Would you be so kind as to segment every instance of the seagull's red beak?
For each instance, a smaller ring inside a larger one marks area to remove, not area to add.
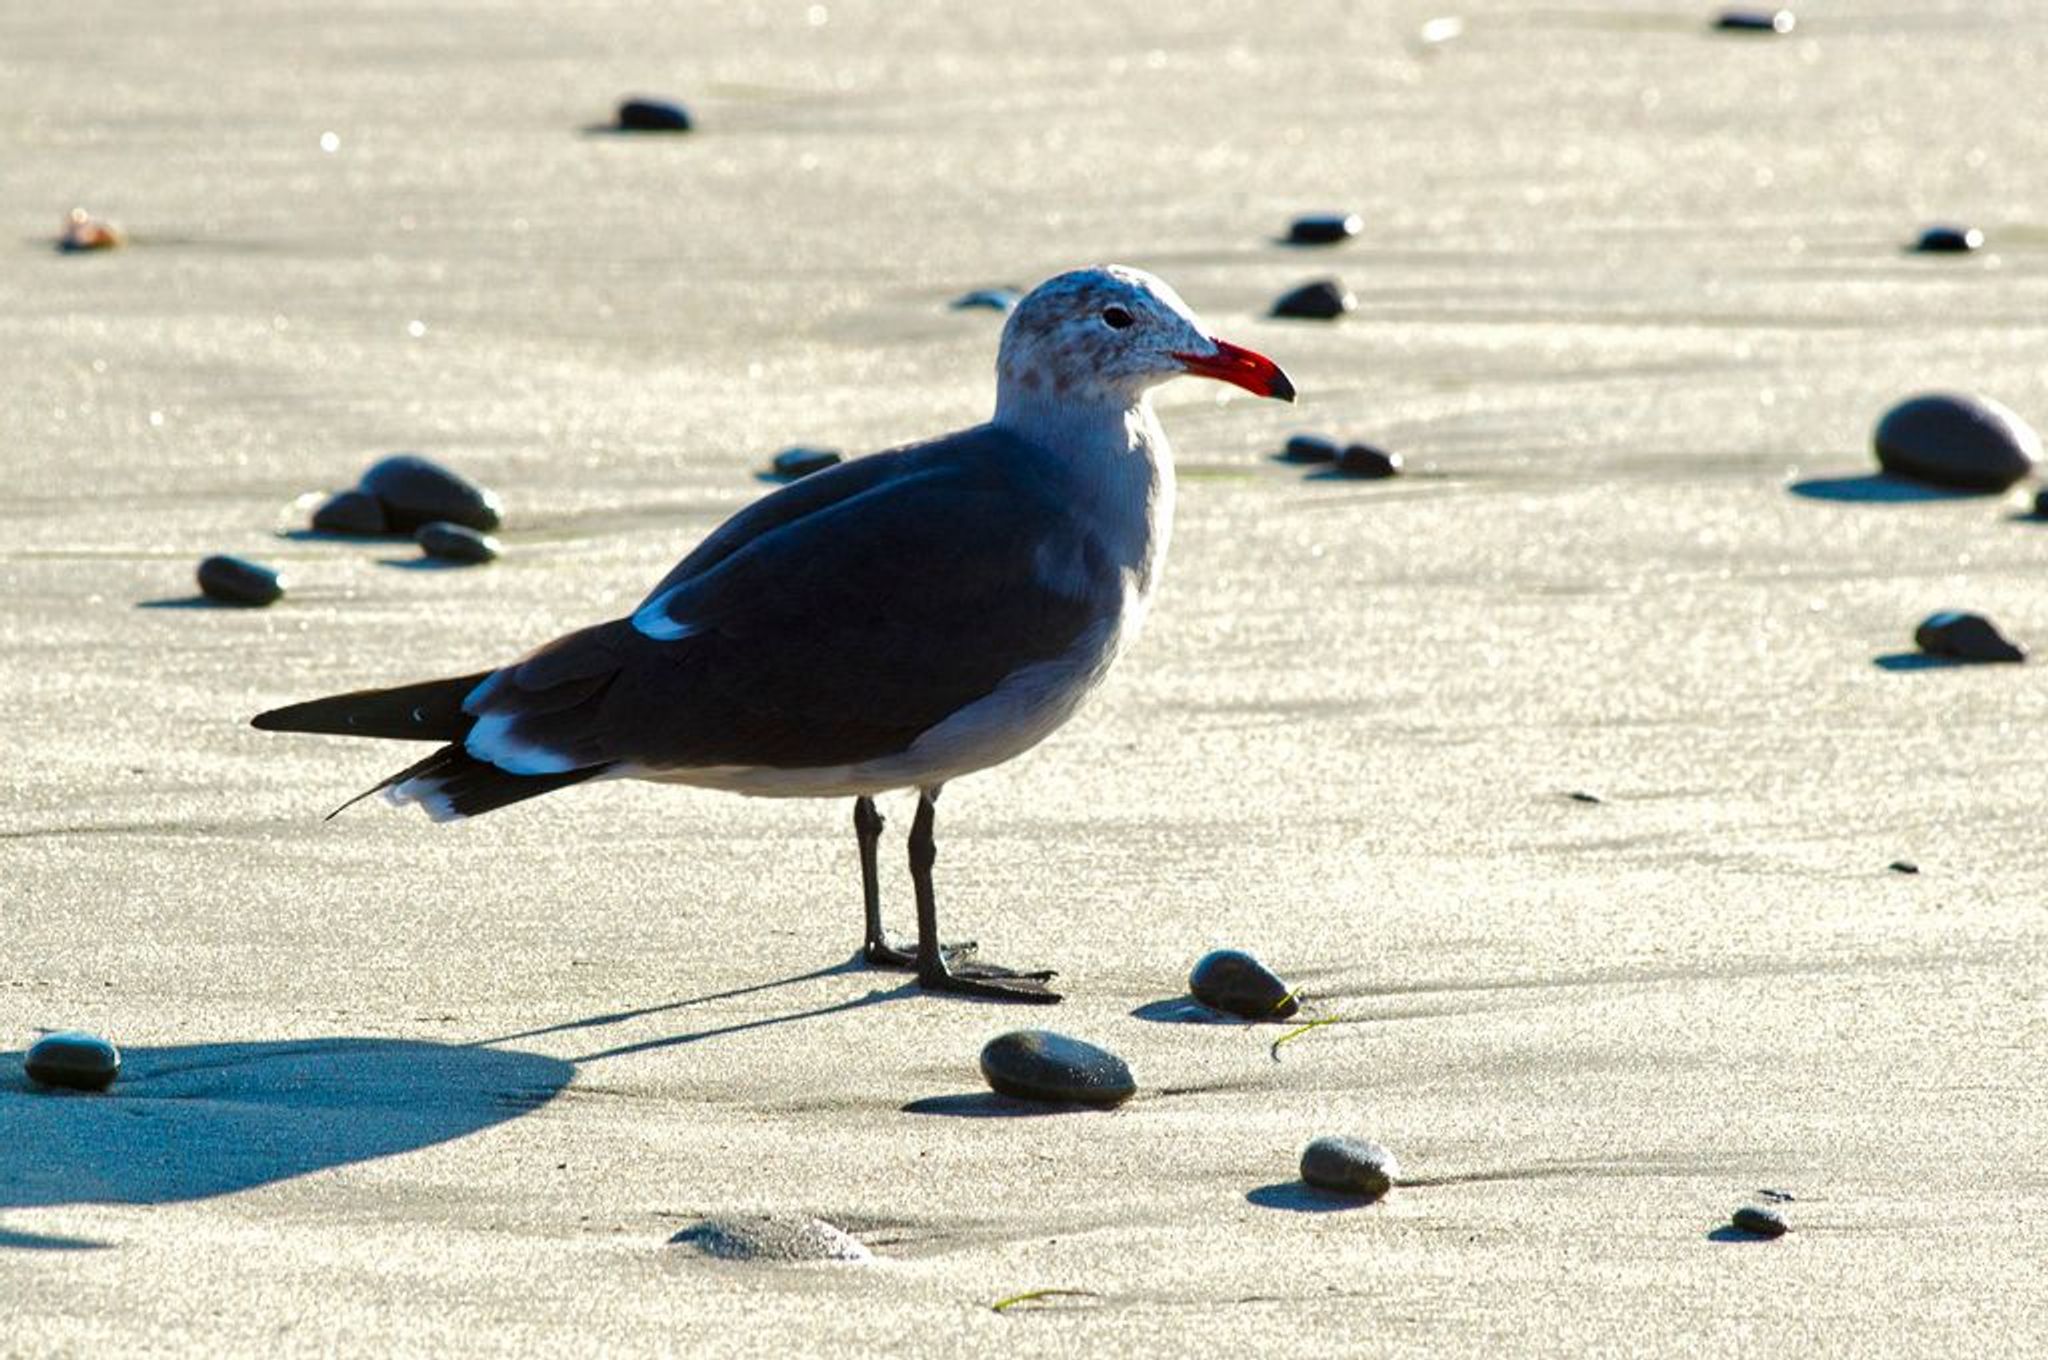
[[[1173,354],[1189,373],[1226,382],[1261,396],[1292,402],[1296,396],[1294,386],[1277,364],[1259,353],[1213,338],[1214,355]]]

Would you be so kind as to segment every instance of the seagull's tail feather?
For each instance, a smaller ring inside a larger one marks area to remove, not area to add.
[[[381,792],[394,806],[419,805],[434,821],[443,822],[470,817],[602,775],[610,769],[609,763],[562,771],[537,774],[515,774],[471,756],[461,744],[451,744],[393,775],[328,814],[330,818],[362,799]]]
[[[477,720],[462,708],[465,698],[492,673],[481,673],[384,689],[356,691],[291,705],[260,714],[250,721],[258,729],[400,739],[460,742]]]

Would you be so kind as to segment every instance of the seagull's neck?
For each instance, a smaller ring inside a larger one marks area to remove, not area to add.
[[[1104,394],[1100,399],[1050,398],[1036,392],[1011,392],[1006,384],[999,396],[993,424],[1032,443],[1070,466],[1080,483],[1092,493],[1087,504],[1073,506],[1132,577],[1139,594],[1148,594],[1163,560],[1171,528],[1175,486],[1172,451],[1147,395]]]

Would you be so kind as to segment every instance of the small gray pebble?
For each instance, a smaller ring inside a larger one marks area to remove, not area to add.
[[[364,473],[359,488],[377,497],[383,507],[391,531],[411,534],[424,524],[446,521],[487,532],[499,527],[503,510],[496,494],[417,454],[397,454],[379,461]]]
[[[1298,434],[1289,437],[1280,456],[1282,460],[1290,463],[1308,465],[1334,463],[1342,450],[1334,440],[1316,434]]]
[[[1990,662],[2024,662],[2028,656],[2024,648],[2006,638],[1990,620],[1980,615],[1956,611],[1944,611],[1927,617],[1915,630],[1914,641],[1927,654],[1963,660]]]
[[[1737,1209],[1731,1217],[1731,1224],[1737,1230],[1757,1236],[1772,1238],[1781,1237],[1791,1230],[1786,1219],[1774,1209],[1762,1206],[1746,1205]]]
[[[204,558],[197,570],[197,582],[204,596],[219,602],[258,607],[273,604],[284,595],[284,583],[279,573],[273,569],[237,557],[217,555]]]
[[[1005,1033],[986,1044],[980,1054],[980,1070],[993,1090],[1006,1096],[1048,1103],[1114,1106],[1129,1098],[1136,1090],[1131,1070],[1120,1057],[1091,1044],[1045,1030],[1025,1030]]]
[[[1775,11],[1751,10],[1735,10],[1725,11],[1717,17],[1714,27],[1721,31],[1790,34],[1796,26],[1796,17],[1791,10],[1780,9]]]
[[[1327,1136],[1314,1140],[1303,1152],[1300,1165],[1301,1178],[1310,1185],[1327,1190],[1377,1199],[1391,1190],[1400,1173],[1392,1152],[1379,1144],[1348,1136]]]
[[[1279,1020],[1295,1015],[1299,1009],[1299,1002],[1289,986],[1254,956],[1241,950],[1227,949],[1206,953],[1191,970],[1188,987],[1195,999],[1210,1008],[1251,1020]]]
[[[798,446],[783,450],[775,455],[771,463],[771,471],[774,476],[790,480],[795,480],[822,471],[843,461],[843,455],[834,450]]]
[[[669,1244],[690,1247],[706,1256],[724,1260],[761,1260],[778,1262],[829,1261],[863,1262],[873,1259],[871,1250],[849,1233],[821,1219],[794,1216],[764,1215],[757,1217],[724,1217],[703,1219],[671,1236]]]
[[[655,132],[685,132],[692,130],[692,119],[681,105],[665,100],[637,97],[624,100],[617,110],[617,125],[621,130]]]
[[[312,529],[323,532],[359,536],[380,536],[387,533],[388,527],[382,502],[372,494],[358,489],[336,493],[314,511],[311,522]]]
[[[1380,479],[1400,475],[1403,470],[1403,461],[1400,455],[1366,443],[1354,443],[1345,447],[1336,461],[1336,470],[1343,475],[1364,479]]]
[[[1002,286],[973,290],[954,299],[950,305],[954,309],[964,310],[981,309],[1007,312],[1014,308],[1023,295],[1021,290],[1014,287]]]
[[[1933,225],[1925,229],[1914,244],[1914,251],[1922,253],[1967,253],[1981,249],[1985,240],[1984,234],[1979,228],[1948,225]]]
[[[1363,230],[1362,218],[1356,214],[1335,213],[1310,215],[1297,218],[1291,223],[1287,239],[1291,243],[1301,245],[1323,245],[1339,243],[1356,236]]]
[[[1874,433],[1875,454],[1882,470],[1937,485],[1969,491],[1992,492],[2005,491],[2033,472],[2043,456],[2040,436],[2015,413],[1995,400],[1978,396],[1938,393],[1919,396],[1898,404],[1884,415]]]
[[[417,543],[428,556],[445,561],[467,564],[482,564],[497,560],[503,548],[496,538],[459,524],[438,521],[421,526],[415,536]]]
[[[1301,286],[1281,296],[1273,305],[1272,314],[1277,317],[1327,320],[1336,318],[1356,308],[1356,297],[1337,280],[1319,280]]]
[[[31,1046],[24,1056],[24,1068],[30,1079],[43,1085],[90,1091],[104,1091],[114,1083],[121,1066],[121,1056],[115,1045],[99,1036],[79,1031],[67,1031],[46,1035]]]

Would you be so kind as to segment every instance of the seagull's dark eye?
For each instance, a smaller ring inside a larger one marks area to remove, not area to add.
[[[1103,309],[1100,315],[1104,323],[1113,329],[1121,330],[1134,324],[1134,318],[1130,312],[1119,306],[1111,305]]]

